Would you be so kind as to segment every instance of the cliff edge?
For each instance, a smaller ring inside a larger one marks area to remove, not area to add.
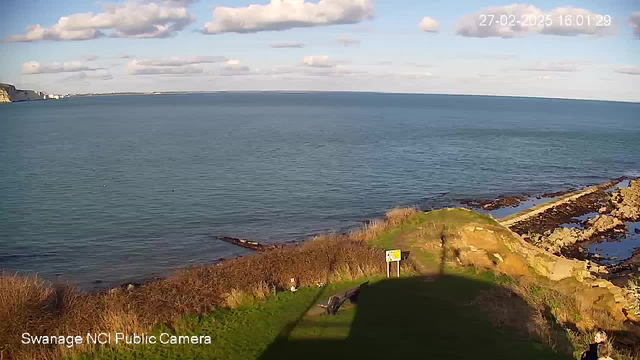
[[[16,89],[13,85],[2,83],[0,83],[0,103],[6,103],[23,101],[42,100],[46,98],[46,94],[32,90],[22,90]]]

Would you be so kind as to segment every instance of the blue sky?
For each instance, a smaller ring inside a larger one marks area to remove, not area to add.
[[[640,101],[640,1],[536,1],[525,3],[492,1],[326,0],[219,1],[203,0],[51,1],[31,1],[5,0],[0,18],[0,81],[52,93],[195,90],[335,90],[535,96]],[[532,27],[496,24],[479,27],[480,15],[510,16],[518,21],[526,17],[550,19],[551,25]],[[583,26],[560,24],[559,16],[576,23],[580,17]],[[604,26],[601,19],[610,15],[611,25]],[[37,23],[39,28],[24,29]]]

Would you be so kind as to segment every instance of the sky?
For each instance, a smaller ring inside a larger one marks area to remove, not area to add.
[[[143,0],[109,1],[3,0],[0,25],[0,81],[22,88],[58,94],[102,92],[203,91],[358,91],[555,97],[640,102],[640,0],[583,0],[515,2],[506,1],[370,0]]]

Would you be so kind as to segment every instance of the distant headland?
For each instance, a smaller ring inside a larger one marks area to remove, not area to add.
[[[43,92],[31,90],[21,90],[10,84],[0,83],[0,103],[6,103],[26,101],[40,100],[53,99],[61,99],[69,95],[64,95],[50,94]]]

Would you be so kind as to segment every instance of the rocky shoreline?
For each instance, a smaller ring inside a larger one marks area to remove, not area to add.
[[[640,206],[633,199],[640,196],[640,179],[618,178],[595,187],[598,189],[570,201],[562,203],[526,220],[507,226],[526,241],[542,249],[569,259],[589,261],[588,267],[601,275],[603,279],[610,280],[616,279],[616,285],[625,287],[628,276],[640,276],[640,247],[632,255],[613,264],[607,263],[607,259],[586,251],[585,246],[592,243],[621,236],[625,233],[625,221],[638,218]],[[469,207],[489,211],[509,207],[515,207],[534,197],[524,194],[512,196],[503,196],[490,200],[480,200],[470,199],[459,202]],[[301,245],[303,241],[294,241],[276,244],[259,242],[226,236],[212,236],[213,239],[225,242],[257,252],[266,252]],[[536,199],[549,199],[575,194],[575,189],[535,195]],[[630,181],[629,191],[624,188],[612,189],[624,181]],[[119,288],[137,287],[140,283],[126,282]],[[221,263],[231,259],[221,258],[216,263]],[[620,276],[625,276],[623,280],[615,278]],[[573,227],[566,227],[572,223]]]
[[[586,261],[588,265],[600,279],[608,281],[633,293],[640,304],[640,242],[635,243],[633,238],[640,231],[638,227],[631,229],[630,224],[640,221],[640,179],[630,179],[620,178],[612,181],[577,192],[563,192],[548,194],[552,197],[560,196],[558,200],[552,201],[542,209],[528,209],[518,216],[514,215],[503,219],[502,223],[529,243],[549,252],[566,258]],[[605,243],[631,241],[629,245],[631,252],[628,257],[620,258],[603,256],[589,249]],[[491,210],[499,208],[496,204],[509,204],[513,205],[514,201],[505,201],[505,196],[492,201],[479,201],[475,203],[482,209]]]

